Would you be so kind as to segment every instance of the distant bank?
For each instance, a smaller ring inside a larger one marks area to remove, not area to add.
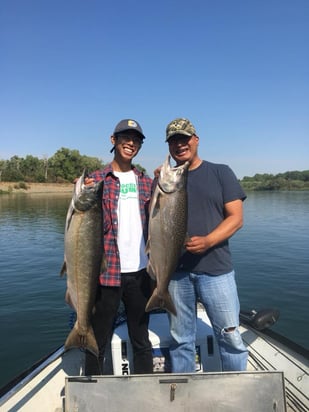
[[[18,193],[29,194],[42,193],[40,194],[47,193],[71,193],[73,190],[73,184],[69,183],[29,183],[7,182],[0,182],[0,193]]]

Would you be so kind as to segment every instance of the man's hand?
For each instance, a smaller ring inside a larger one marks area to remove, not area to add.
[[[202,254],[206,252],[209,248],[210,246],[207,241],[207,236],[193,236],[185,242],[185,246],[187,251],[193,254]]]
[[[159,177],[162,166],[162,165],[158,167],[154,170],[153,174],[154,172],[154,177],[158,179]]]
[[[95,182],[95,180],[93,178],[85,177],[84,182],[85,186],[93,186]],[[75,178],[73,182],[73,184],[77,184],[75,183],[77,182],[79,178]]]
[[[85,185],[88,186],[93,186],[95,182],[94,178],[92,178],[86,177],[84,181]]]

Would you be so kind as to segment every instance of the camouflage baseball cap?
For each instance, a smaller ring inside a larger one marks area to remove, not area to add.
[[[168,141],[168,139],[174,135],[178,134],[187,136],[191,136],[196,134],[196,131],[193,125],[188,119],[184,118],[177,118],[175,119],[169,123],[166,129],[166,141]]]

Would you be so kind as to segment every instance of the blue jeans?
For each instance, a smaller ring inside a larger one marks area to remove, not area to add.
[[[169,291],[174,302],[177,312],[177,316],[169,314],[170,327],[173,342],[170,348],[170,352],[172,368],[172,372],[177,373],[195,372],[195,352],[196,330],[196,311],[197,299],[201,302],[205,308],[213,328],[218,345],[221,359],[222,371],[246,371],[248,352],[243,342],[238,328],[239,324],[239,313],[240,309],[234,271],[226,274],[215,276],[203,273],[177,272],[173,275],[169,285]]]

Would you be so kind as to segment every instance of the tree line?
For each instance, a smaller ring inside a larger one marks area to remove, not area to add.
[[[243,188],[248,191],[265,191],[288,190],[309,190],[309,169],[304,171],[288,171],[284,173],[280,173],[275,175],[271,174],[256,174],[252,177],[245,176],[240,182]]]
[[[54,155],[49,158],[47,156],[40,158],[28,155],[25,158],[14,155],[10,160],[0,160],[0,181],[8,182],[45,183],[60,183],[73,182],[76,177],[80,176],[83,170],[93,171],[104,167],[103,161],[96,157],[92,157],[81,155],[79,151],[66,148],[60,148]],[[140,170],[145,171],[145,169],[136,163],[136,165]]]
[[[101,169],[104,165],[103,161],[96,157],[91,157],[80,154],[78,150],[73,150],[66,148],[60,148],[54,155],[49,158],[46,156],[41,159],[28,154],[25,158],[21,157],[15,156],[8,160],[0,160],[0,181],[33,183],[37,182],[46,183],[59,183],[72,182],[85,168],[90,171]],[[303,171],[289,171],[275,175],[271,174],[256,174],[252,177],[245,176],[240,182],[243,188],[248,191],[283,190],[309,190],[309,170]],[[145,168],[137,164],[135,166],[145,172]]]

